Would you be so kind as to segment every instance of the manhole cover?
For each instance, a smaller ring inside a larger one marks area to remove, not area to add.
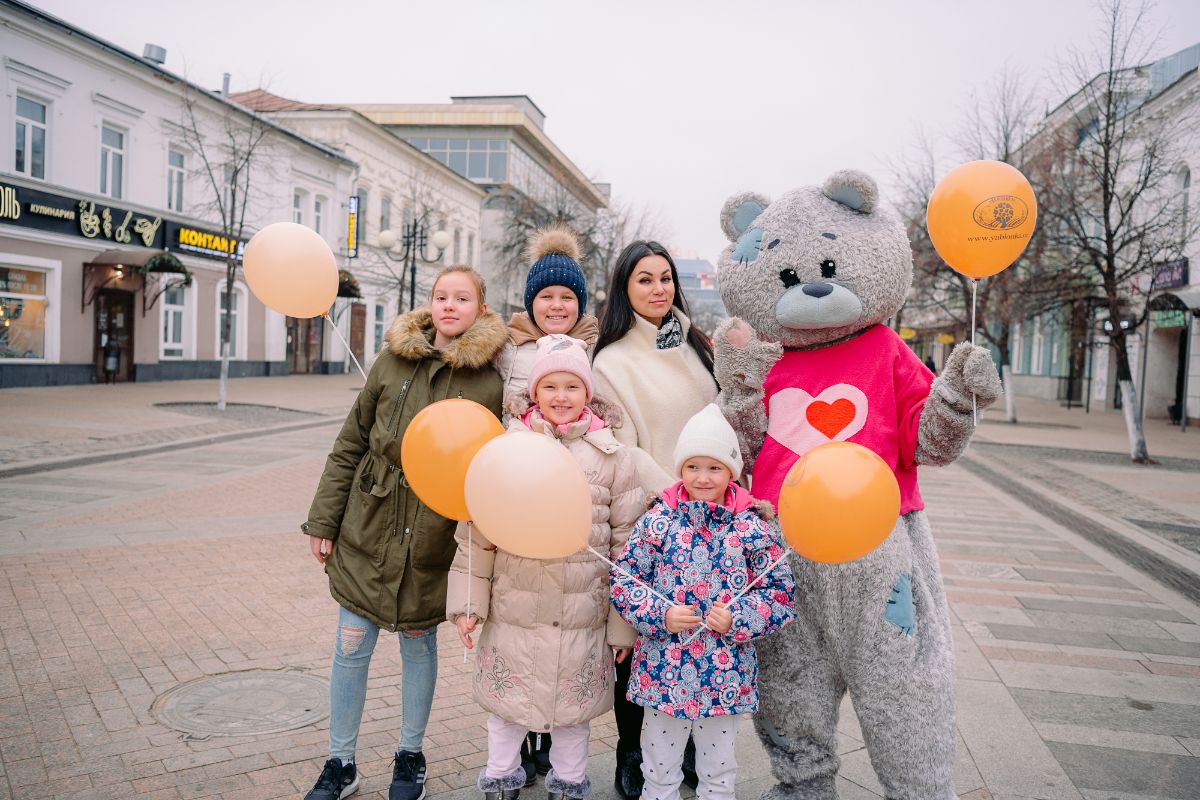
[[[157,719],[170,728],[195,735],[219,735],[228,736],[278,733],[312,724],[326,718],[329,705],[329,688],[327,680],[300,672],[251,670],[203,677],[174,687],[155,699],[151,710]]]

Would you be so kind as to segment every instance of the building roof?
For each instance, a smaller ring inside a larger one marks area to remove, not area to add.
[[[169,81],[187,86],[191,90],[215,102],[231,108],[242,114],[257,118],[283,135],[322,152],[329,157],[351,164],[356,163],[339,150],[280,126],[263,117],[218,92],[211,91],[166,69],[161,65],[138,56],[134,53],[73,25],[59,18],[18,0],[0,0],[0,7],[14,10],[27,16],[35,22],[60,31],[99,49],[103,50]]]
[[[594,209],[608,206],[608,198],[558,147],[545,133],[538,121],[519,105],[503,102],[503,98],[481,97],[458,102],[425,104],[350,104],[353,108],[379,124],[391,127],[509,127],[518,131],[524,141],[563,173],[563,177],[572,184],[577,195]]]
[[[674,259],[678,273],[686,275],[715,274],[716,270],[715,266],[707,260],[703,259]]]
[[[232,100],[262,114],[275,114],[286,115],[309,112],[329,112],[351,115],[363,124],[378,132],[381,136],[385,136],[398,147],[410,150],[412,155],[425,162],[430,168],[443,173],[446,177],[483,195],[484,191],[479,185],[454,171],[444,164],[380,125],[350,106],[335,104],[307,103],[283,97],[259,88],[242,92],[234,92],[229,96]]]

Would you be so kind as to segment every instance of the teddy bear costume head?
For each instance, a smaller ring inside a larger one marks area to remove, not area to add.
[[[732,243],[723,250],[718,267],[722,295],[729,313],[748,322],[762,339],[796,349],[833,342],[893,316],[904,302],[912,280],[912,257],[908,238],[898,216],[880,206],[876,182],[863,172],[844,170],[832,174],[821,187],[807,186],[789,191],[773,202],[754,192],[736,194],[725,203],[721,215],[722,228]]]

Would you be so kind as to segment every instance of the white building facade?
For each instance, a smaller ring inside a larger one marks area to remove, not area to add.
[[[0,9],[0,287],[0,386],[215,377],[219,371],[220,329],[227,255],[238,254],[252,232],[272,222],[296,219],[297,211],[344,258],[346,246],[346,209],[359,167],[347,154],[253,115],[218,92],[207,91],[164,69],[158,52],[144,59],[22,3],[1,0]],[[347,355],[335,339],[318,332],[320,320],[304,326],[264,307],[248,291],[239,273],[231,308],[231,376],[272,375],[298,371],[342,371]],[[222,235],[222,214],[209,171],[223,187],[225,208],[229,208],[229,166],[221,160],[228,149],[221,136],[261,129],[262,140],[239,184],[247,206],[241,241]]]

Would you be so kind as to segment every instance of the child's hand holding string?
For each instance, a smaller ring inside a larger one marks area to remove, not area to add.
[[[675,605],[667,610],[665,617],[665,625],[670,633],[679,633],[694,628],[702,622],[691,605]]]
[[[478,623],[478,618],[473,615],[461,615],[455,622],[458,634],[464,646],[468,650],[473,649],[473,642],[470,634],[475,630]]]
[[[710,609],[706,617],[706,627],[718,634],[723,635],[728,633],[732,625],[732,616],[727,603],[715,603]]]

